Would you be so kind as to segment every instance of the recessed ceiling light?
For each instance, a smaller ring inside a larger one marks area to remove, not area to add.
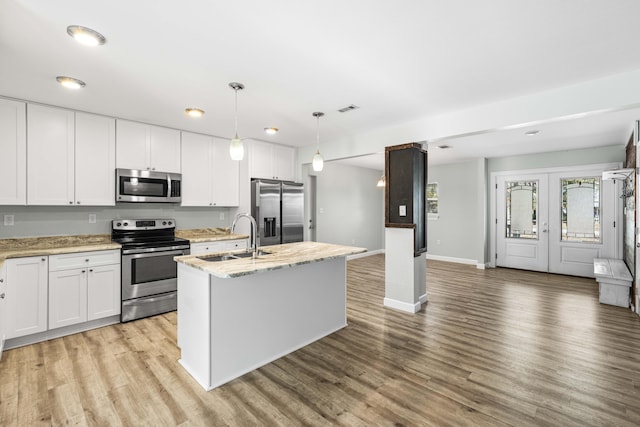
[[[57,76],[56,79],[60,84],[66,88],[73,89],[78,89],[83,88],[86,86],[85,82],[81,81],[81,80],[70,77],[64,76]]]
[[[274,127],[266,127],[268,128],[264,128],[264,132],[270,135],[275,135],[279,130],[278,128]]]
[[[205,114],[204,110],[196,108],[186,108],[185,110],[185,114],[191,117],[195,117],[196,118],[201,117]]]
[[[442,144],[443,145],[438,145],[438,148],[443,149],[450,149],[451,147],[450,145]]]
[[[529,130],[531,131],[526,131],[525,134],[527,136],[534,136],[540,133],[542,131],[538,130]]]
[[[82,44],[89,46],[95,46],[102,45],[106,43],[106,38],[101,34],[96,31],[86,27],[76,25],[72,25],[67,27],[67,33],[77,41]]]

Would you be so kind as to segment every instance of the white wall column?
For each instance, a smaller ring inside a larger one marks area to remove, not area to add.
[[[385,292],[384,305],[392,308],[411,313],[416,313],[427,300],[426,277],[426,259],[424,254],[414,257],[414,228],[385,228]]]

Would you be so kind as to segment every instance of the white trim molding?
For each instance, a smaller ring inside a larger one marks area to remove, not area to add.
[[[445,256],[435,255],[427,253],[426,256],[427,260],[432,260],[450,262],[469,265],[475,265],[479,269],[485,269],[485,264],[481,263],[476,260]]]
[[[419,301],[413,304],[400,301],[385,297],[383,302],[384,306],[394,309],[402,311],[413,314],[417,313],[420,309],[422,304],[422,298],[424,297],[426,302],[426,294],[421,296]]]
[[[355,254],[347,256],[347,261],[360,258],[371,256],[379,254],[383,254],[385,253],[384,249],[376,249],[378,250],[369,251],[357,254]]]

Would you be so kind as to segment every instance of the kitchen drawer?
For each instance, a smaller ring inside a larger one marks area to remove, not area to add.
[[[235,239],[231,240],[223,240],[208,242],[191,243],[190,250],[191,255],[198,255],[206,253],[224,252],[228,251],[246,249],[248,245],[247,243],[247,239]]]
[[[96,266],[116,264],[120,264],[120,259],[121,255],[119,250],[108,250],[104,251],[100,251],[73,253],[68,254],[52,255],[49,256],[49,271],[55,271],[78,268],[90,266]]]

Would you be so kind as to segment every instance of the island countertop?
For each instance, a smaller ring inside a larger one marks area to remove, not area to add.
[[[261,247],[260,249],[271,253],[254,259],[250,257],[230,260],[209,262],[197,258],[204,255],[189,255],[174,257],[175,261],[203,271],[220,278],[231,278],[300,265],[366,252],[366,248],[339,245],[315,242],[298,242],[285,244]]]
[[[176,237],[187,239],[192,243],[209,242],[249,238],[249,235],[231,233],[229,228],[219,227],[221,228],[204,228],[194,229],[176,230],[175,233]]]

